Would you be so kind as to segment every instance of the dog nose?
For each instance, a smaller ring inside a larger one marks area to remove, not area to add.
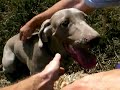
[[[88,45],[92,48],[97,45],[98,45],[101,37],[100,36],[96,36],[98,37],[95,37],[89,41],[87,42],[87,46]]]

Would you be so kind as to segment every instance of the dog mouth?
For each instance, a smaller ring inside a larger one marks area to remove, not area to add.
[[[83,48],[79,47],[76,47],[72,45],[66,44],[64,44],[64,47],[65,49],[74,60],[82,67],[86,69],[89,69],[95,67],[96,63],[96,56],[91,53],[90,54],[90,50],[89,52],[87,47],[87,49],[82,47]]]

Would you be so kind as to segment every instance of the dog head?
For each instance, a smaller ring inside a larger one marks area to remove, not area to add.
[[[60,44],[61,45],[62,45],[67,53],[83,67],[86,68],[90,68],[96,65],[96,57],[88,52],[87,47],[92,41],[93,44],[95,40],[96,42],[100,36],[98,33],[85,22],[85,18],[84,17],[85,15],[86,14],[81,11],[73,8],[69,8],[71,9],[64,9],[57,12],[49,19],[44,22],[43,23],[39,32],[39,47],[42,47],[43,43],[44,42],[48,42],[48,38],[51,37],[55,37]]]

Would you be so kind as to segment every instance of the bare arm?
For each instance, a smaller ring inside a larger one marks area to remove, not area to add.
[[[20,36],[21,40],[24,40],[22,41],[26,40],[26,38],[30,36],[34,31],[37,27],[40,27],[41,23],[52,16],[53,14],[59,10],[67,8],[77,8],[85,12],[86,13],[90,12],[92,9],[93,11],[93,9],[89,7],[86,5],[85,6],[84,0],[62,0],[58,2],[57,3],[47,10],[39,14],[34,17],[23,26],[20,30]]]
[[[86,13],[90,12],[92,8],[91,8],[86,5],[85,6],[84,0],[62,0],[60,1],[47,10],[42,13],[39,14],[31,19],[31,20],[26,24],[31,25],[30,23],[32,23],[33,27],[37,27],[44,21],[49,18],[56,12],[59,10],[67,8],[77,8],[85,12]]]
[[[61,90],[120,90],[120,84],[119,86],[120,80],[120,69],[113,69],[115,70],[106,71],[94,74],[89,75],[82,78],[78,80],[77,80],[71,84],[67,86],[66,86]]]
[[[61,58],[60,54],[56,54],[54,58],[45,68],[42,72],[34,75],[30,77],[29,78],[22,81],[20,81],[20,82],[10,86],[3,88],[0,89],[1,90],[46,90],[50,89],[48,90],[53,90],[53,86],[55,81],[59,78],[60,63],[60,58]]]
[[[32,22],[32,26],[32,27],[36,27],[40,25],[43,21],[49,18],[57,11],[65,8],[69,8],[75,6],[77,4],[79,4],[77,3],[81,1],[79,0],[62,0],[60,1],[47,10],[42,13],[39,14],[31,19],[27,24],[28,25],[30,25],[30,27]],[[34,22],[34,23],[33,24],[33,22]]]
[[[38,89],[43,90],[48,90],[45,88],[52,88],[54,87],[50,87],[54,85],[51,85],[50,80],[47,76],[46,74],[40,73],[42,74],[37,74],[30,77],[29,78],[22,81],[20,81],[20,82],[10,86],[0,89],[1,90],[40,90]],[[53,89],[49,89],[51,90]]]

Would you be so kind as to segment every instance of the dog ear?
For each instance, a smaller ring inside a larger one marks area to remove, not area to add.
[[[41,24],[41,28],[38,35],[39,37],[38,46],[41,47],[43,46],[43,42],[48,42],[48,37],[52,35],[51,27],[50,23],[50,19],[46,19],[48,20],[44,21],[42,25]]]
[[[51,26],[47,26],[44,30],[42,35],[42,39],[44,42],[48,42],[48,37],[52,35]]]

